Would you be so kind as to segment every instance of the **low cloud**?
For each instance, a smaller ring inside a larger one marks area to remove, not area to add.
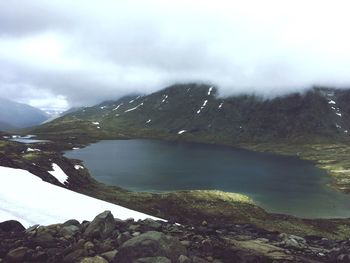
[[[82,1],[54,0],[50,1],[38,0],[0,1],[0,86],[1,96],[45,108],[51,105],[58,107],[89,105],[135,92],[149,93],[176,82],[196,81],[215,83],[223,96],[241,93],[252,93],[265,96],[274,96],[301,90],[314,85],[350,86],[350,38],[347,32],[350,19],[347,13],[349,7],[347,1],[244,1],[170,1],[158,0],[142,1],[132,0],[126,1],[98,0]]]

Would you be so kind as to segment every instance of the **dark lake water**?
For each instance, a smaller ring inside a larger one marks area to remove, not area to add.
[[[317,168],[310,162],[301,160],[295,157],[280,156],[267,153],[262,153],[222,146],[191,143],[170,142],[151,140],[115,140],[113,141],[101,141],[82,149],[66,152],[66,157],[84,160],[85,165],[95,179],[106,184],[120,186],[127,189],[137,191],[153,191],[151,192],[197,189],[214,189],[245,194],[249,196],[259,205],[271,212],[285,213],[303,217],[350,217],[350,196],[339,193],[326,186],[330,179],[326,172]]]

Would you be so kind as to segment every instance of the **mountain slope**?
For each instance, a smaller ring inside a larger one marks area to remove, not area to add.
[[[21,128],[28,127],[40,124],[48,119],[48,117],[46,113],[38,109],[28,105],[0,98],[0,130],[8,130],[17,128]]]
[[[191,84],[185,85],[175,85],[146,96],[132,96],[122,98],[117,101],[109,101],[96,106],[82,109],[59,118],[34,130],[40,133],[56,132],[76,133],[80,131],[91,136],[106,137],[111,137],[123,134],[128,136],[151,137],[182,137],[188,139],[199,139],[220,142],[268,142],[272,140],[339,139],[347,139],[350,128],[350,106],[347,102],[350,97],[350,91],[321,88],[313,88],[303,94],[298,93],[267,100],[254,96],[243,95],[226,98],[218,98],[216,88],[207,85]]]

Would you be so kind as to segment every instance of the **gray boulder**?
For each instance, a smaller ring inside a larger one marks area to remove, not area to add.
[[[175,238],[164,234],[160,232],[153,231],[149,231],[145,233],[136,237],[132,238],[127,241],[121,246],[118,254],[114,262],[127,263],[132,263],[137,259],[151,257],[165,257],[171,260],[171,262],[177,262],[180,255],[186,255],[187,253],[186,248]]]
[[[106,211],[96,216],[93,221],[89,224],[84,233],[85,238],[86,237],[95,238],[102,238],[102,239],[106,238],[111,235],[116,226],[114,218],[111,212],[110,211]]]
[[[96,257],[90,257],[84,258],[84,259],[79,262],[81,263],[107,263],[109,262],[105,259],[99,256],[94,256]]]
[[[171,262],[168,258],[164,257],[147,257],[143,258],[140,258],[132,262],[135,263],[171,263]]]

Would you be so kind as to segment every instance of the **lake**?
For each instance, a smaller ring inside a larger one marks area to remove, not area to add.
[[[83,160],[85,165],[95,179],[105,184],[118,186],[135,191],[145,191],[156,192],[180,190],[207,189],[214,189],[245,194],[252,198],[258,205],[271,212],[284,213],[309,218],[350,217],[350,196],[338,192],[326,186],[330,179],[326,172],[316,167],[310,162],[298,159],[297,157],[283,156],[240,149],[224,146],[191,143],[136,139],[134,140],[121,140],[101,141],[78,150],[65,152],[65,157]]]

